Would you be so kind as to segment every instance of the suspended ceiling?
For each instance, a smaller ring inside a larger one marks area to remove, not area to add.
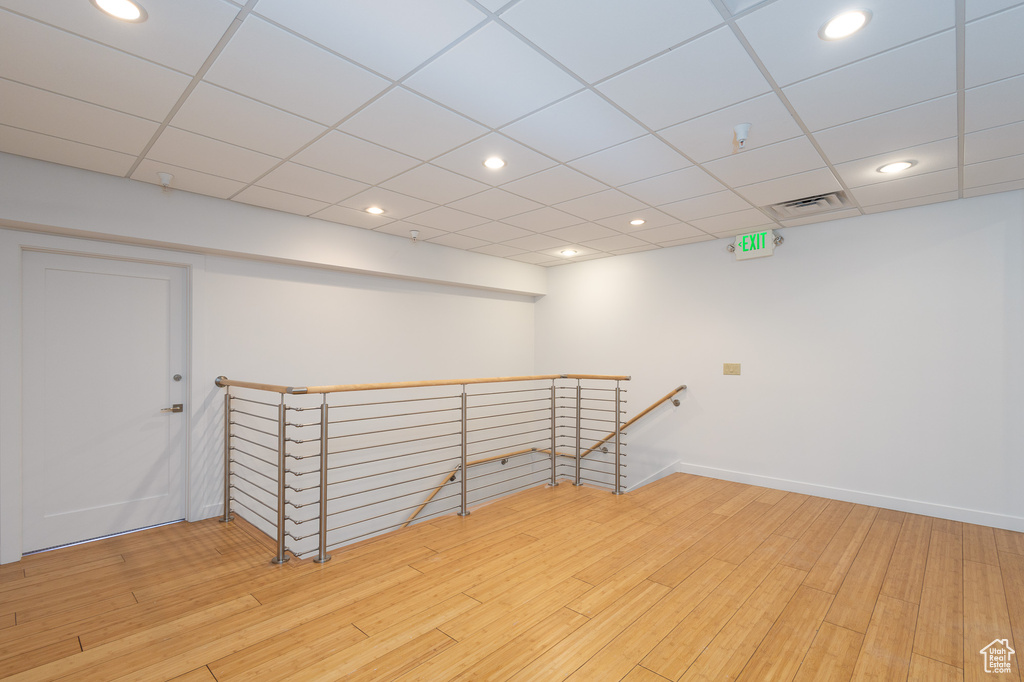
[[[125,24],[100,13],[88,0],[0,0],[0,151],[158,184],[158,172],[172,173],[171,188],[387,233],[502,257],[546,266],[715,239],[768,227],[789,226],[1024,188],[1024,4],[1015,0],[867,0],[853,5],[873,12],[867,27],[844,41],[823,41],[817,33],[826,20],[851,6],[844,0],[385,0],[350,2],[335,0],[145,0],[146,22]],[[791,221],[774,221],[761,206],[833,191],[845,191],[851,204],[841,210]],[[877,168],[900,159],[915,163],[904,173],[884,175]],[[735,150],[734,125],[752,124],[744,150]],[[491,171],[481,162],[496,154],[508,165]]]

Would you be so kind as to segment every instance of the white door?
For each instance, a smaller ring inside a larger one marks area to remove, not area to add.
[[[26,251],[23,257],[23,551],[27,552],[184,518],[186,500],[186,412],[163,411],[186,400],[185,271],[181,268],[144,263]]]

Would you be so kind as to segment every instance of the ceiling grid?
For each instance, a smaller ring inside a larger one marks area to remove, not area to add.
[[[173,173],[172,188],[386,233],[501,257],[548,266],[734,236],[766,227],[786,227],[1024,188],[1024,54],[1015,43],[1024,29],[1024,2],[1014,0],[865,0],[871,17],[862,30],[843,40],[822,40],[818,29],[847,8],[843,0],[397,0],[330,2],[326,0],[140,0],[149,18],[126,24],[103,14],[88,0],[0,0],[0,151],[160,185],[159,173]],[[764,206],[835,191],[848,195],[847,207],[795,220],[777,220]],[[733,145],[734,127],[752,124],[742,150]],[[913,164],[900,173],[882,174],[878,169],[897,160]],[[495,155],[507,161],[502,169],[485,169],[482,161]]]

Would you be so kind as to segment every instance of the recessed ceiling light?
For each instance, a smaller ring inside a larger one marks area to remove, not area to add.
[[[832,18],[819,29],[819,37],[824,40],[837,40],[845,38],[862,29],[870,20],[872,15],[869,10],[862,9],[845,12]]]
[[[645,224],[645,220],[637,218],[639,219],[630,220],[630,225],[637,226]]]
[[[483,163],[487,168],[494,170],[499,169],[505,166],[506,162],[499,157],[494,156],[486,159]]]
[[[568,257],[574,256],[578,254],[578,251],[571,249],[565,249],[560,252],[561,255]]]
[[[901,161],[883,165],[877,169],[878,172],[887,174],[900,172],[913,166],[915,162],[905,161]]]
[[[367,213],[375,215],[379,215],[384,213],[384,210],[381,208],[376,206],[372,206],[365,209]]]
[[[90,0],[95,7],[107,14],[123,21],[139,23],[145,21],[148,15],[144,8],[140,5],[132,0]]]

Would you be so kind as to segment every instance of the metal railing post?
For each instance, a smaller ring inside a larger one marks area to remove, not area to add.
[[[286,462],[286,409],[283,393],[278,409],[278,480],[277,503],[277,544],[278,548],[277,555],[270,561],[275,564],[281,564],[286,562],[290,559],[285,553],[285,492],[286,476],[285,472]]]
[[[582,446],[581,441],[581,411],[582,407],[581,396],[581,382],[578,380],[576,395],[576,442],[575,465],[575,469],[574,486],[581,486],[581,450]]]
[[[614,418],[615,428],[615,477],[613,494],[618,495],[623,494],[621,487],[621,444],[620,440],[621,432],[621,391],[620,382],[616,380]]]
[[[552,380],[551,393],[551,444],[550,448],[551,460],[551,475],[548,485],[552,487],[557,486],[556,473],[557,460],[556,455],[556,393],[555,380]]]
[[[461,472],[461,500],[459,516],[468,516],[470,513],[467,508],[468,498],[468,468],[467,464],[468,452],[468,420],[466,387],[463,384],[461,398],[461,462],[460,466]]]
[[[230,387],[225,388],[224,413],[224,504],[222,522],[228,522],[235,518],[231,515],[230,504],[230,461],[231,439],[231,404]]]
[[[320,490],[319,513],[319,541],[318,556],[313,560],[317,563],[324,563],[330,560],[331,556],[327,554],[327,502],[328,448],[329,410],[326,393],[324,393],[321,408],[320,460]]]

